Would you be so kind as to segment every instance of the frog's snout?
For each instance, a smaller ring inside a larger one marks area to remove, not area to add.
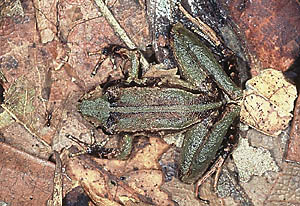
[[[99,99],[89,100],[83,100],[79,106],[78,110],[82,115],[95,118],[99,120],[103,124],[108,117],[109,117],[110,111],[110,103],[101,98],[97,98]]]
[[[87,116],[92,116],[93,112],[91,111],[95,111],[96,107],[96,105],[92,102],[94,101],[84,100],[79,104],[78,109],[78,110],[82,115]]]

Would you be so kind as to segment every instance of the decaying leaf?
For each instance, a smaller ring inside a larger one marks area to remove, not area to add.
[[[117,160],[97,159],[86,156],[74,157],[66,160],[67,172],[73,181],[77,181],[85,190],[94,203],[101,206],[108,205],[174,205],[168,194],[160,189],[160,187],[163,182],[163,174],[157,161],[165,150],[170,146],[158,138],[150,138],[148,144],[127,160]]]
[[[247,51],[250,61],[248,62],[253,73],[259,72],[263,68],[275,68],[278,70],[284,71],[288,68],[299,53],[299,43],[298,43],[300,27],[299,14],[300,16],[299,8],[300,10],[299,1],[281,0],[283,1],[226,1],[222,0],[227,7],[231,17],[235,23],[239,28],[240,33],[245,36]]]
[[[14,129],[25,138],[19,144],[20,140],[16,140],[13,144],[19,143],[18,148],[21,148],[29,153],[33,152],[38,153],[43,157],[48,156],[50,152],[50,148],[48,144],[41,138],[41,134],[39,129],[41,124],[41,120],[37,116],[36,111],[40,108],[36,105],[40,102],[36,96],[36,90],[33,85],[32,81],[28,80],[24,77],[20,77],[5,93],[5,102],[1,105],[4,110],[0,115],[0,128],[4,130],[6,135],[10,133],[6,129],[8,128],[16,122],[20,125],[23,125],[21,130]],[[31,145],[34,141],[36,145],[40,145],[36,148],[30,147],[29,148],[25,139],[28,135],[22,134],[28,132],[30,137]],[[35,75],[32,73],[26,77],[33,76]]]
[[[7,17],[18,16],[24,16],[24,9],[22,8],[22,4],[20,0],[16,0],[12,1],[1,1],[0,6],[0,21],[3,18]]]
[[[163,187],[167,189],[172,195],[172,199],[173,199],[181,206],[191,206],[189,205],[198,206],[207,206],[207,204],[205,201],[201,201],[195,196],[194,185],[192,185],[186,184],[179,180],[175,178],[173,178],[173,180],[169,182],[165,183]],[[202,198],[209,201],[211,206],[212,205],[217,206],[221,206],[222,204],[220,199],[218,198],[216,193],[211,189],[212,181],[205,181],[202,186],[201,184],[200,197]]]
[[[298,165],[296,164],[285,163],[283,166],[283,171],[278,176],[273,185],[272,189],[268,192],[268,196],[264,202],[263,205],[267,206],[292,205],[299,205],[300,199],[299,183],[300,173],[300,169]]]
[[[41,205],[45,205],[46,200],[50,198],[52,193],[53,183],[54,164],[52,163],[30,155],[29,154],[8,145],[4,143],[0,142],[0,167],[1,165],[0,175],[1,179],[0,184],[1,189],[0,192],[0,205],[5,205],[4,202],[9,203],[6,205],[34,205],[32,206]]]
[[[294,118],[292,123],[292,127],[291,129],[289,143],[286,152],[286,160],[290,161],[294,161],[300,163],[300,98],[298,95],[298,98],[296,102],[294,113]]]
[[[242,205],[253,206],[253,203],[251,199],[241,186],[239,183],[240,183],[233,172],[227,169],[229,168],[223,166],[222,171],[222,172],[218,180],[217,189],[218,197],[223,199],[227,197],[227,200],[225,200],[225,204],[223,203],[222,205],[228,205],[232,206],[237,205]],[[229,199],[230,196],[233,200],[233,202],[228,203]]]
[[[246,88],[243,99],[241,113],[241,121],[268,135],[275,136],[279,135],[287,126],[292,117],[291,111],[293,110],[294,105],[294,101],[297,96],[297,92],[296,87],[284,79],[282,72],[271,69],[267,69],[263,71],[262,70],[261,74],[253,78],[246,83]]]
[[[56,16],[57,12],[55,10],[59,7],[55,6],[59,3],[58,2],[57,0],[53,1],[35,1],[37,0],[33,1],[36,8],[35,11],[36,12],[37,28],[39,31],[42,43],[47,43],[52,41],[55,37],[57,31],[56,30],[56,25],[53,23],[56,22]],[[46,17],[45,13],[46,14],[48,15]]]
[[[279,167],[277,166],[270,153],[268,150],[261,148],[255,148],[250,146],[247,139],[241,138],[238,147],[234,150],[233,155],[234,161],[236,165],[239,172],[239,177],[242,182],[248,182],[253,175],[261,176],[267,171],[275,171],[275,172],[279,171]]]

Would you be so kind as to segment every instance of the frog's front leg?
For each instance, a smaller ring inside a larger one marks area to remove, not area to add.
[[[133,145],[134,136],[133,136],[126,134],[122,137],[122,139],[118,155],[117,154],[117,158],[123,160],[128,158],[131,153]]]
[[[219,120],[209,129],[201,122],[195,125],[189,130],[186,132],[185,137],[183,148],[181,154],[180,166],[179,171],[179,178],[184,182],[189,183],[193,183],[199,179],[205,172],[208,168],[211,163],[215,158],[215,156],[221,145],[224,137],[226,134],[228,129],[232,123],[239,115],[240,107],[234,104],[231,104],[226,106],[225,110]]]
[[[140,67],[140,59],[141,53],[136,49],[128,49],[128,48],[117,45],[110,45],[106,47],[99,51],[93,52],[88,52],[88,56],[95,55],[100,55],[98,61],[91,74],[91,76],[95,76],[97,72],[100,68],[104,61],[109,57],[112,63],[116,68],[115,58],[121,58],[123,62],[119,65],[122,71],[127,77],[126,81],[127,83],[131,83],[133,81],[139,83],[139,79]],[[129,61],[132,64],[128,67],[126,66]]]
[[[121,143],[119,148],[108,148],[104,146],[109,142],[110,138],[111,139],[109,135],[107,138],[100,142],[94,142],[91,144],[86,143],[73,136],[69,134],[66,134],[66,138],[70,139],[78,144],[84,148],[82,150],[77,152],[70,155],[72,157],[87,154],[98,158],[107,159],[116,158],[122,160],[127,159],[131,153],[133,145],[134,136],[133,136],[126,134],[122,136],[122,139],[120,143]],[[93,132],[92,135],[93,137]]]
[[[125,48],[124,47],[117,45],[113,45],[113,44],[95,52],[87,52],[88,56],[99,55],[101,55],[100,56],[91,74],[91,76],[95,76],[103,63],[109,57],[114,65],[115,67],[114,59],[117,55],[118,56],[123,59],[124,59],[125,56],[120,51]]]
[[[70,139],[75,142],[82,147],[83,147],[83,149],[77,152],[73,153],[70,154],[70,157],[73,157],[86,154],[99,158],[105,159],[109,159],[117,157],[120,153],[118,148],[109,148],[105,147],[105,146],[110,139],[109,137],[106,139],[100,142],[94,142],[91,144],[89,144],[80,140],[77,138],[69,134],[66,134],[66,136],[69,140]],[[90,135],[94,136],[93,133]]]

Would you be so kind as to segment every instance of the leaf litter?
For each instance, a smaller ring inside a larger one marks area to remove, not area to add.
[[[93,202],[100,206],[109,205],[154,205],[174,205],[174,202],[170,198],[169,194],[163,191],[160,187],[164,181],[164,176],[157,161],[163,153],[169,148],[169,145],[165,143],[160,138],[149,138],[149,142],[146,146],[139,150],[127,160],[105,159],[92,158],[88,156],[81,156],[70,158],[66,157],[64,161],[66,165],[66,172],[73,181],[77,181],[79,185],[81,185],[89,195]]]
[[[241,108],[240,119],[242,122],[251,126],[265,134],[273,136],[278,136],[288,125],[293,116],[291,113],[294,107],[294,102],[297,96],[297,91],[295,86],[286,80],[282,72],[276,70],[270,69],[266,69],[261,72],[261,74],[251,79],[246,82],[246,90],[244,90],[244,95]]]
[[[299,195],[297,192],[293,195],[288,195],[288,191],[293,191],[297,190],[297,185],[291,185],[293,181],[294,182],[298,180],[296,179],[299,178],[296,174],[298,173],[297,166],[295,165],[291,166],[295,169],[288,169],[291,167],[286,167],[287,169],[287,172],[284,168],[284,171],[278,175],[278,178],[276,183],[270,192],[270,196],[269,197],[266,201],[265,203],[270,205],[271,204],[280,204],[280,202],[284,202],[288,200],[291,204],[297,204],[298,199]],[[74,59],[71,62],[72,66],[75,65],[75,66],[71,68],[71,70],[75,68],[80,68],[79,70],[80,72],[83,71],[83,73],[87,73],[82,65],[82,61],[84,54],[82,53],[77,53],[82,56],[72,57],[70,57]],[[24,104],[21,108],[23,107],[23,111],[25,111],[24,116],[21,115],[16,113],[17,114],[16,118],[18,115],[21,121],[24,121],[22,119],[28,114],[28,108],[32,102],[29,102],[25,108],[25,106]],[[12,76],[13,76],[15,80],[17,76],[19,78],[21,73],[22,76],[22,71],[20,71],[20,74],[15,75],[10,75],[9,76],[7,71],[4,71],[4,75],[7,77],[8,77],[9,82],[13,82],[12,80]],[[19,63],[20,68],[24,66],[20,65],[22,62],[19,58],[19,56],[13,55],[15,59],[17,59]],[[27,92],[27,99],[31,99],[32,95],[32,93],[30,92],[28,93],[29,89]],[[32,119],[27,122],[27,120],[25,120],[25,123],[23,122],[23,124],[27,125],[26,124],[31,122],[32,120],[33,122],[36,120]],[[57,90],[52,90],[51,93],[59,94],[61,93]],[[131,199],[129,199],[125,194],[125,197],[123,201],[125,202],[127,197],[128,202],[132,202]],[[76,72],[74,76],[77,78],[82,76],[82,74],[81,72],[78,76]],[[40,112],[42,111],[38,112],[38,115],[42,117],[42,116],[44,112]],[[35,86],[31,83],[27,84],[33,86],[30,88],[35,88]],[[92,62],[91,64],[86,67],[91,68],[93,64]],[[75,51],[76,46],[74,46],[73,49],[74,49],[73,52],[75,53],[78,51]],[[76,34],[78,32],[80,34],[79,30],[76,30],[75,28],[76,31],[73,33]],[[25,54],[28,52],[24,51],[26,52],[17,52],[20,53]],[[132,171],[132,177],[134,177],[134,171]],[[76,11],[79,9],[74,9],[71,11]],[[121,199],[124,197],[122,196],[121,195],[119,199]],[[41,70],[41,76],[42,74],[43,76],[42,72],[45,70]],[[51,97],[52,94],[50,95],[50,99],[54,97],[53,96]],[[57,82],[54,83],[54,89],[55,87],[55,86]],[[76,5],[77,7],[81,8],[83,8],[77,5]],[[46,34],[45,39],[47,39],[48,38]],[[69,85],[64,85],[64,87],[67,87]],[[29,125],[30,127],[27,128],[31,128],[32,126],[33,125]],[[36,131],[33,129],[35,128],[34,126],[32,130],[32,131]],[[87,79],[89,83],[91,80]],[[131,175],[130,171],[127,173]],[[283,185],[286,187],[281,187],[281,185]],[[42,61],[38,63],[44,63]],[[34,36],[32,35],[26,35],[29,36]],[[97,18],[96,16],[92,18]],[[55,49],[57,47],[54,47],[54,51]],[[59,75],[62,73],[58,72],[59,73],[61,73],[57,75]],[[74,29],[74,28],[72,26],[72,29]],[[6,31],[10,31],[9,29]],[[7,47],[3,47],[4,49]],[[7,116],[10,118],[12,117]],[[104,24],[103,27],[105,27]],[[11,32],[12,34],[14,33],[12,32]],[[74,37],[73,41],[75,39]],[[75,43],[78,44],[78,42]],[[39,123],[39,124],[43,125],[40,123]],[[137,175],[138,177],[140,176],[138,175]],[[119,180],[118,177],[117,180]],[[294,180],[291,179],[295,178],[294,179]],[[58,71],[54,72],[55,73]],[[35,79],[37,78],[32,78]],[[36,94],[39,92],[35,93]],[[20,101],[23,102],[25,101]],[[282,189],[281,191],[279,190]]]

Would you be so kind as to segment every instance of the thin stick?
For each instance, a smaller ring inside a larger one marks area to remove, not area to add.
[[[99,10],[113,29],[114,31],[126,45],[127,47],[131,49],[135,49],[137,48],[136,46],[126,33],[124,29],[123,29],[110,11],[106,5],[102,0],[94,0],[94,1],[97,6]],[[140,59],[141,63],[141,64],[144,69],[148,69],[149,68],[149,64],[142,54]]]
[[[201,20],[200,18],[195,18],[190,15],[180,3],[178,6],[180,11],[193,23],[198,26],[198,27],[204,34],[208,35],[210,39],[209,40],[215,44],[217,46],[221,44],[220,40],[218,39],[217,35],[213,29],[212,29],[202,21]]]

